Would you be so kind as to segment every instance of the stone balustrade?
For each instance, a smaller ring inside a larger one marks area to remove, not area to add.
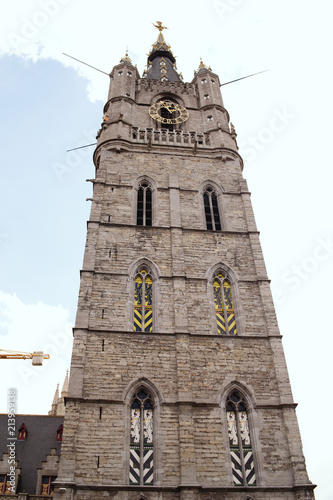
[[[167,129],[160,129],[156,130],[152,128],[146,128],[132,127],[132,138],[133,142],[144,143],[151,141],[152,144],[160,144],[186,146],[193,147],[195,144],[205,146],[210,146],[210,134],[208,133],[184,132],[180,130],[176,130],[172,131]]]

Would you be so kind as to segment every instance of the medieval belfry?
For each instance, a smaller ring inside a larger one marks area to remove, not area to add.
[[[191,83],[184,82],[170,47],[164,39],[162,23],[158,22],[159,35],[150,52],[146,69],[141,77],[127,54],[111,71],[109,94],[94,156],[96,171],[81,280],[59,473],[55,486],[55,498],[64,500],[105,498],[127,500],[223,500],[312,500],[314,486],[308,479],[281,340],[247,185],[242,175],[243,161],[238,153],[236,134],[222,100],[219,77],[201,61]]]

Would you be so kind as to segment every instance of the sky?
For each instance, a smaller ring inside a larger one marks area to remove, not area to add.
[[[331,23],[333,6],[329,0],[205,0],[189,0],[161,2],[127,0],[126,5],[110,0],[15,0],[2,3],[0,21],[0,163],[2,171],[0,189],[0,348],[27,351],[42,350],[52,355],[41,368],[32,366],[30,361],[1,360],[0,412],[6,412],[7,389],[14,386],[17,391],[17,413],[45,414],[50,408],[57,383],[62,384],[69,366],[81,268],[90,207],[91,183],[85,181],[94,177],[92,158],[94,146],[67,153],[69,149],[93,143],[101,122],[109,84],[108,76],[62,55],[68,54],[108,73],[127,51],[141,75],[145,67],[147,54],[158,33],[151,23],[161,20],[168,29],[164,33],[186,82],[191,81],[201,59],[225,82],[267,69],[265,73],[222,87],[224,104],[236,129],[239,151],[245,160],[244,175],[248,183],[272,289],[290,376],[310,479],[315,483],[317,500],[331,500],[331,460],[326,431],[320,438],[317,428],[327,426],[325,417],[333,411],[331,383],[332,326],[330,322],[333,260],[331,127],[333,74],[331,69],[332,47]]]

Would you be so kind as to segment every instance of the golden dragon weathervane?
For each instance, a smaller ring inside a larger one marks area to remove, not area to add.
[[[152,23],[154,27],[156,27],[160,32],[161,34],[164,29],[168,29],[167,27],[163,26],[161,21],[156,21],[157,24]]]

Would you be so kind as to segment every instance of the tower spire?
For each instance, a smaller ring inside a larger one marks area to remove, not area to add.
[[[171,46],[165,41],[163,34],[163,30],[167,29],[167,27],[163,25],[161,21],[157,21],[153,26],[159,30],[159,35],[148,55],[147,67],[142,77],[153,80],[174,82],[178,82],[182,80],[177,71],[175,58],[171,50]]]
[[[51,409],[48,413],[48,415],[57,415],[57,407],[59,399],[59,383],[58,383],[56,388],[52,403],[51,408]]]
[[[61,394],[62,397],[67,396],[68,392],[69,378],[69,370],[67,370],[62,389]]]

